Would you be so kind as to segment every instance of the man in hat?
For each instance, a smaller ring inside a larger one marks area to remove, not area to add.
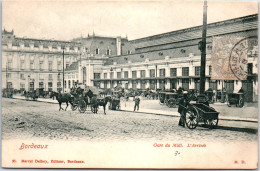
[[[188,94],[188,92],[187,91],[183,91],[183,97],[180,101],[179,104],[178,111],[180,114],[181,115],[178,125],[181,126],[185,127],[185,123],[186,109],[189,103]]]
[[[134,108],[134,112],[137,108],[137,112],[139,109],[140,99],[137,95],[134,99],[135,104]]]

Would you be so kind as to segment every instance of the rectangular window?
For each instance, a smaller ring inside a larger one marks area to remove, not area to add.
[[[132,71],[132,78],[137,78],[137,74],[136,71]]]
[[[137,83],[134,79],[132,82],[132,88],[135,89],[137,88]]]
[[[39,69],[42,70],[43,70],[43,62],[41,60],[39,63]]]
[[[59,61],[57,65],[57,68],[60,72],[62,69],[61,61]]]
[[[155,69],[151,69],[150,72],[150,77],[155,77]]]
[[[11,78],[11,73],[7,73],[7,78]]]
[[[48,91],[52,91],[52,85],[53,83],[52,82],[48,82]]]
[[[12,82],[7,82],[7,88],[14,88],[12,86]]]
[[[94,73],[94,79],[100,79],[100,73]]]
[[[71,88],[71,80],[69,80],[68,83],[68,88]]]
[[[24,74],[20,74],[20,79],[25,80]]]
[[[124,78],[128,78],[128,71],[124,71]]]
[[[141,78],[145,78],[145,70],[141,70]]]
[[[189,67],[183,67],[182,70],[182,76],[189,76]]]
[[[121,77],[121,72],[117,72],[117,78],[120,79]]]
[[[209,75],[212,75],[212,66],[209,66]]]
[[[248,69],[247,67],[248,70],[248,74],[250,74],[248,75],[253,74],[253,64],[252,63],[248,63]]]
[[[165,77],[165,69],[160,69],[159,71],[160,77]]]
[[[198,67],[195,67],[195,76],[200,76],[200,66],[196,66]]]
[[[66,89],[67,85],[66,83],[68,82],[64,81],[64,89]]]
[[[43,74],[39,74],[39,79],[44,79],[44,75]]]
[[[52,74],[49,74],[49,80],[52,80]]]
[[[67,68],[71,65],[69,63],[66,63],[66,68]]]
[[[61,77],[60,73],[58,73],[57,78],[59,81],[61,78]]]
[[[104,73],[104,79],[107,79],[107,73]]]
[[[12,68],[12,62],[8,61],[8,69],[11,70]]]
[[[61,88],[61,82],[57,82],[57,88]]]
[[[110,75],[110,79],[113,79],[114,77],[114,72],[111,72]]]
[[[24,90],[25,88],[25,84],[24,83],[20,83],[20,90]]]
[[[21,60],[20,65],[21,70],[24,70],[25,68],[25,63],[26,62],[22,61]]]
[[[43,82],[39,82],[39,88],[44,88],[44,86]]]
[[[52,62],[49,62],[48,68],[50,72],[51,70],[52,72]]]
[[[177,76],[177,68],[170,68],[170,76],[173,77]]]
[[[34,68],[34,62],[32,60],[30,63],[30,69],[33,70]]]
[[[29,85],[30,83],[30,90],[34,90],[34,82],[30,82]]]

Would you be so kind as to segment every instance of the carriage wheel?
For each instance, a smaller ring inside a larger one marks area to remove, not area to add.
[[[192,107],[188,107],[186,114],[185,120],[186,124],[189,129],[195,129],[197,127],[198,123],[198,112],[196,108]]]
[[[170,101],[169,99],[167,105],[168,103],[168,107],[173,108],[175,108],[177,103],[178,102],[174,99],[170,99]]]
[[[86,104],[84,100],[80,100],[78,104],[78,109],[80,113],[84,113],[86,110],[87,105]]]
[[[77,109],[77,105],[71,105],[71,110],[74,111]]]
[[[206,120],[206,124],[208,128],[212,129],[216,129],[218,124],[218,118],[214,119],[210,119]]]
[[[238,107],[239,106],[241,109],[244,105],[244,100],[241,98],[239,101]]]

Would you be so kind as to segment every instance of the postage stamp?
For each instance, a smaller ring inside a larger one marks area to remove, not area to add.
[[[249,47],[249,41],[251,42],[255,42],[257,41],[257,37],[247,37],[238,42],[231,51],[229,59],[229,65],[230,69],[234,75],[238,80],[245,80],[247,79],[248,71],[248,67],[247,69],[248,63],[248,57],[251,53]]]
[[[227,36],[221,36],[219,37],[213,37],[212,42],[211,65],[212,63],[212,75],[211,79],[216,80],[245,80],[247,77],[247,60],[248,54],[247,56],[248,48],[248,38],[243,37]]]

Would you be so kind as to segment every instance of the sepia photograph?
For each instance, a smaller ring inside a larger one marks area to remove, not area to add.
[[[163,1],[134,0],[130,1],[58,0],[10,1],[2,0],[1,83],[1,116],[2,168],[67,168],[110,169],[258,169],[258,1],[213,1],[209,0],[179,1],[175,0]]]

